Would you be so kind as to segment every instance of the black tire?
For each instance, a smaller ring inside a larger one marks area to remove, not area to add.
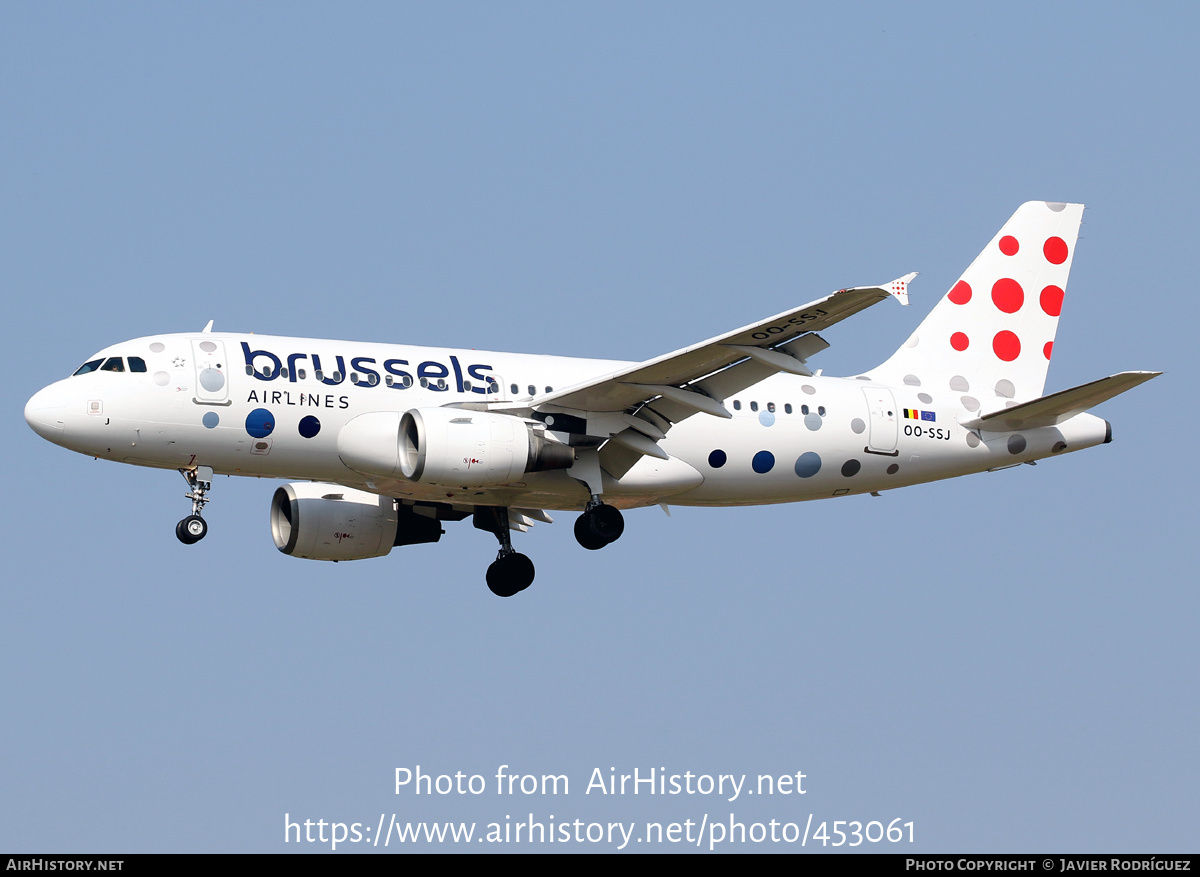
[[[577,517],[574,527],[575,538],[582,547],[588,550],[598,550],[610,543],[594,533],[590,523],[591,519],[589,513],[585,513]]]
[[[208,530],[207,523],[199,515],[192,515],[178,522],[176,529],[177,538],[184,544],[193,544],[204,538]]]
[[[534,579],[535,573],[534,563],[526,556],[516,552],[500,557],[489,566],[486,576],[488,587],[496,595],[502,597],[510,597],[528,588]]]
[[[619,510],[611,505],[603,504],[596,506],[586,513],[589,518],[589,525],[592,533],[606,544],[614,543],[623,534],[624,526],[623,516]]]

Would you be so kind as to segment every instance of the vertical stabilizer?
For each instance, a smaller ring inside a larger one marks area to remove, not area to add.
[[[1023,203],[900,349],[884,364],[868,373],[874,379],[891,384],[920,386],[931,392],[955,392],[970,411],[997,408],[998,399],[1022,401],[1037,398],[1042,394],[1084,205],[1035,201]]]

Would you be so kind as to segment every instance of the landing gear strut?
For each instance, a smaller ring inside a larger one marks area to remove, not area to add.
[[[508,509],[503,507],[477,507],[475,511],[474,526],[492,532],[501,544],[496,560],[487,568],[486,579],[489,589],[498,596],[510,597],[529,587],[535,576],[534,563],[527,557],[512,548]]]
[[[581,546],[589,550],[597,550],[606,546],[619,539],[623,532],[624,526],[623,516],[618,509],[602,502],[598,496],[593,496],[585,510],[576,520],[574,527],[575,537]]]
[[[190,489],[185,497],[192,500],[192,514],[177,523],[176,530],[177,538],[184,544],[193,544],[204,538],[208,531],[207,523],[201,516],[204,505],[208,503],[207,493],[211,486],[213,471],[210,467],[197,467],[193,469],[183,469],[179,470],[187,482]]]

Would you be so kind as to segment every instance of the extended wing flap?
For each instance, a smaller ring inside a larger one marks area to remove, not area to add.
[[[1161,372],[1136,371],[1124,372],[997,411],[961,423],[965,428],[989,431],[1007,431],[1056,425],[1101,403],[1158,376]]]
[[[748,358],[744,347],[764,348],[766,354],[750,360],[770,374],[783,370],[788,352],[781,353],[775,348],[809,333],[817,332],[891,296],[890,285],[845,289],[803,306],[702,342],[626,368],[608,375],[537,398],[532,404],[537,406],[552,405],[568,409],[599,412],[620,411],[662,395],[653,388],[667,386],[679,387],[710,375]]]

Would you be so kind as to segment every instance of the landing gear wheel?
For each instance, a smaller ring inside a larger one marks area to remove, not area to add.
[[[510,597],[528,588],[534,579],[535,571],[532,561],[525,555],[515,552],[501,554],[488,568],[486,578],[489,589],[499,597]]]
[[[601,504],[592,508],[588,513],[590,520],[590,527],[593,533],[607,543],[615,542],[623,534],[624,526],[623,517],[619,509],[607,504]]]
[[[194,514],[178,522],[176,529],[177,538],[184,544],[193,544],[204,538],[208,530],[207,524],[202,517]]]
[[[213,471],[211,467],[197,466],[190,469],[179,469],[190,489],[185,497],[192,500],[192,514],[179,522],[176,527],[177,538],[184,544],[193,544],[204,538],[208,530],[207,523],[200,516],[204,507],[208,502],[207,493],[211,488]]]
[[[588,550],[598,550],[604,547],[609,543],[594,534],[591,529],[589,516],[585,513],[580,515],[576,520],[574,526],[574,534],[577,541],[582,547]]]
[[[584,512],[576,521],[574,528],[576,538],[580,545],[589,550],[596,550],[614,542],[622,535],[624,527],[623,515],[616,507],[601,503],[593,506]]]

